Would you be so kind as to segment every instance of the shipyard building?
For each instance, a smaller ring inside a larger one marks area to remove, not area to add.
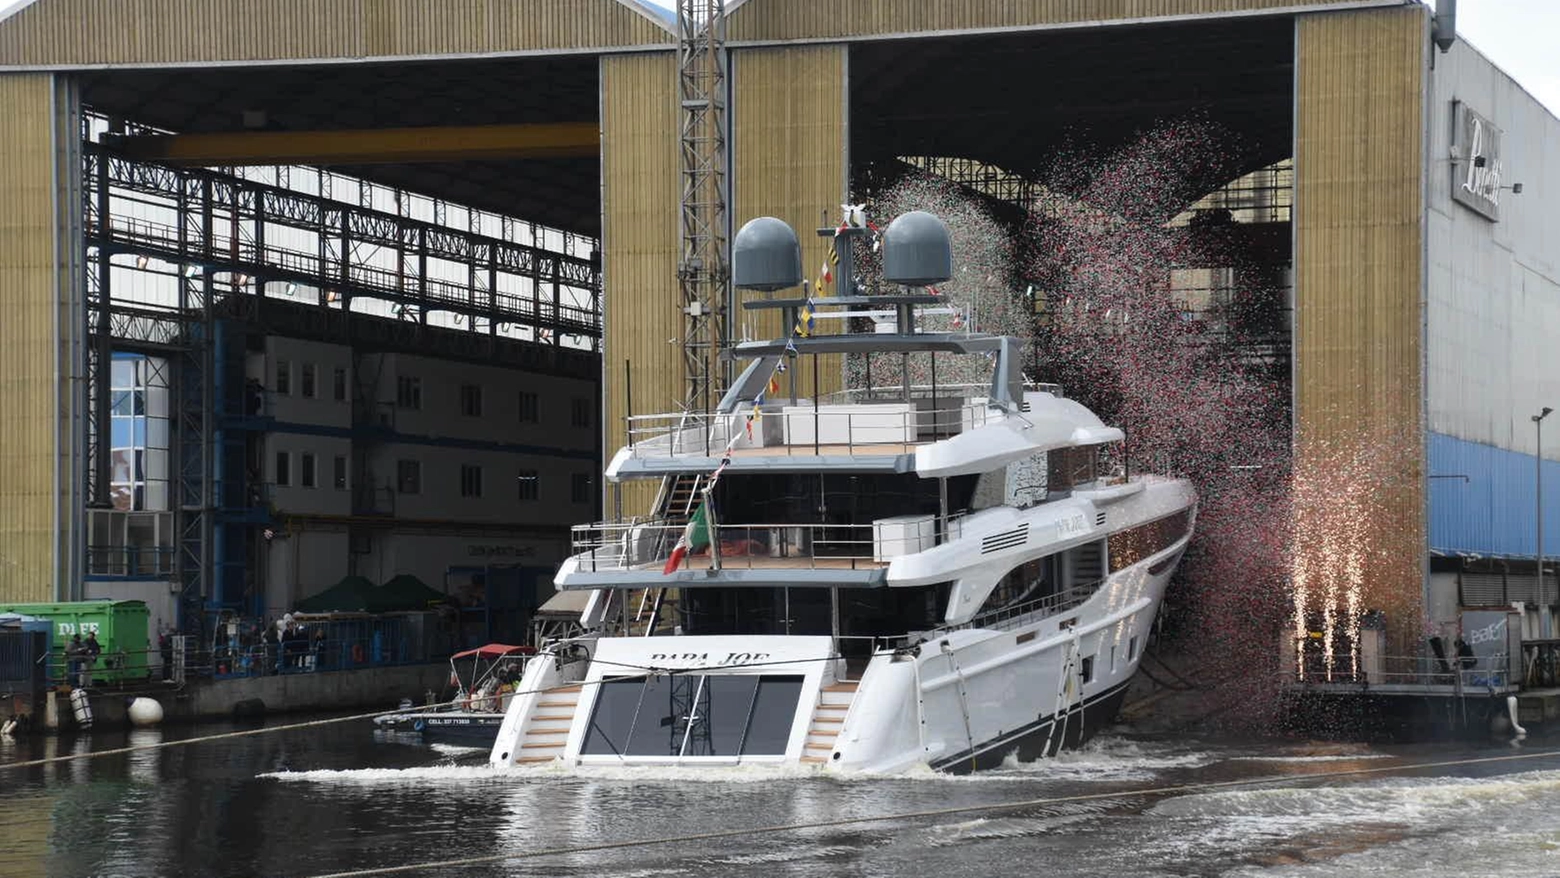
[[[1543,411],[1560,405],[1559,356],[1546,331],[1560,322],[1559,120],[1456,33],[1453,8],[1405,0],[1167,0],[1163,3],[684,1],[691,28],[667,11],[627,0],[480,0],[455,11],[437,2],[293,4],[263,0],[137,4],[134,14],[78,0],[35,0],[0,20],[0,109],[8,123],[0,170],[1,391],[6,431],[0,465],[0,596],[13,600],[159,593],[174,625],[222,611],[274,612],[350,573],[378,579],[408,572],[442,589],[471,568],[552,564],[568,551],[567,525],[595,517],[610,495],[597,477],[603,455],[625,442],[624,415],[699,403],[722,386],[714,352],[731,339],[777,329],[742,323],[724,274],[731,229],[750,216],[775,215],[801,230],[875,183],[915,169],[941,176],[1000,212],[1030,207],[1051,159],[1061,151],[1112,151],[1158,121],[1193,115],[1235,133],[1232,161],[1188,170],[1187,211],[1217,211],[1226,222],[1223,260],[1181,267],[1174,283],[1195,312],[1254,274],[1275,291],[1251,352],[1287,384],[1295,471],[1318,472],[1363,449],[1393,462],[1369,506],[1294,526],[1362,535],[1361,600],[1412,640],[1428,625],[1455,628],[1463,609],[1524,603],[1532,638],[1548,634],[1555,579],[1537,580],[1541,477],[1546,554],[1560,548],[1560,444],[1539,445]],[[804,238],[804,263],[824,260],[824,239]]]

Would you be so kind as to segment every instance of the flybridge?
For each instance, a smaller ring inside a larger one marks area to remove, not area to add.
[[[705,410],[628,416],[628,442],[606,469],[610,481],[728,468],[781,472],[921,473],[932,465],[917,458],[926,446],[1024,415],[1027,391],[1060,396],[1059,387],[1025,384],[1018,339],[977,332],[934,286],[951,276],[951,251],[946,227],[935,217],[918,211],[903,215],[882,232],[866,220],[860,207],[846,206],[844,223],[818,232],[830,238],[829,255],[812,287],[803,281],[796,233],[779,219],[759,218],[745,225],[734,241],[734,285],[764,296],[743,303],[748,310],[777,312],[788,333],[777,339],[741,342],[723,353],[726,358],[747,361],[747,366],[714,406]],[[864,357],[871,376],[873,355],[881,355],[900,382],[822,395],[818,383],[818,357],[832,353]],[[863,296],[854,279],[853,244],[869,237],[883,252],[884,278],[901,291]],[[990,362],[990,379],[978,384],[937,382],[937,354],[985,356]],[[930,354],[931,382],[913,383],[908,356]],[[799,387],[793,365],[803,356],[813,356],[813,388]],[[923,331],[921,316],[954,313],[953,330]],[[873,317],[873,331],[853,331],[848,315]],[[801,286],[803,297],[775,298],[777,292]],[[834,285],[837,274],[840,295],[814,295]],[[833,331],[819,332],[825,321]]]

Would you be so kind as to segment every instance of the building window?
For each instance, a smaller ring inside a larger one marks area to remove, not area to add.
[[[461,386],[460,394],[461,412],[463,416],[472,417],[480,417],[482,413],[482,386],[466,384]]]
[[[573,427],[580,428],[589,428],[591,424],[591,400],[583,398],[573,398],[571,409],[571,422]]]
[[[276,452],[275,463],[274,480],[276,485],[283,486],[287,486],[291,484],[290,468],[290,454],[284,451]]]
[[[538,499],[539,493],[539,485],[538,474],[536,470],[520,470],[518,477],[518,499],[522,501],[534,501]]]
[[[275,375],[275,392],[280,395],[291,395],[291,362],[280,358],[276,362]]]
[[[317,372],[316,365],[312,363],[302,363],[300,372],[301,395],[306,398],[317,398]]]
[[[576,473],[572,475],[571,490],[572,503],[585,503],[590,501],[591,476],[587,473]]]
[[[535,392],[525,391],[520,391],[518,395],[518,420],[523,423],[537,423],[539,419],[539,401],[538,396]]]
[[[342,402],[347,400],[347,369],[340,367],[333,369],[333,399],[338,402]]]
[[[397,491],[402,494],[420,494],[421,468],[420,461],[412,460],[399,460],[397,464]]]
[[[336,490],[345,490],[348,486],[348,474],[347,457],[340,455],[333,457],[333,485]]]
[[[467,498],[480,498],[482,494],[482,467],[475,465],[466,464],[461,466],[460,479],[460,486],[461,496]]]
[[[99,451],[109,456],[109,480],[110,502],[117,511],[168,509],[170,424],[165,360],[115,352],[110,368],[110,437],[109,446]]]
[[[316,471],[316,456],[312,453],[305,452],[300,455],[300,485],[305,488],[313,488],[317,486]]]
[[[410,376],[399,376],[397,380],[397,404],[399,408],[411,410],[421,410],[421,386],[420,379]]]

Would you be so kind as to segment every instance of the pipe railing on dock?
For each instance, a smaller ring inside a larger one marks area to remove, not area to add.
[[[1505,689],[1519,684],[1521,676],[1506,653],[1478,656],[1440,658],[1432,654],[1408,655],[1360,656],[1357,662],[1347,651],[1333,654],[1330,661],[1320,654],[1302,654],[1299,668],[1291,667],[1286,674],[1289,682],[1305,686],[1326,685],[1444,687],[1471,693],[1493,689]]]

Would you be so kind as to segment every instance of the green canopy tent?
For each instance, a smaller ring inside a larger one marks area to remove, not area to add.
[[[430,587],[414,575],[400,574],[385,582],[379,589],[379,597],[386,607],[383,611],[410,610],[427,610],[447,599],[445,594]]]
[[[295,608],[297,612],[310,614],[337,612],[384,613],[426,610],[445,599],[445,595],[429,587],[415,576],[403,574],[395,577],[378,587],[362,576],[348,576],[323,592],[300,601]]]
[[[359,576],[347,576],[334,585],[322,592],[297,602],[295,610],[301,613],[357,612],[380,612],[378,594],[379,588],[366,578]]]

